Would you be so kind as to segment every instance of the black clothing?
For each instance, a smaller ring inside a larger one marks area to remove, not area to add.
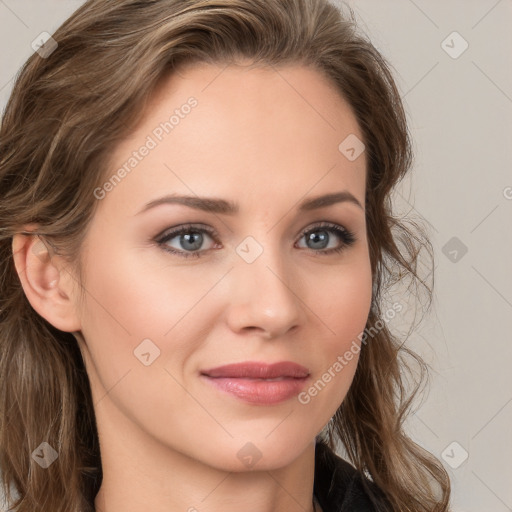
[[[382,491],[370,480],[359,472],[348,462],[336,455],[324,442],[317,440],[315,454],[314,491],[314,495],[324,512],[393,512]],[[373,492],[374,496],[367,492],[363,486],[363,478]]]

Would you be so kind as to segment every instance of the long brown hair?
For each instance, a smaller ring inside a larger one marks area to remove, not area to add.
[[[4,113],[0,130],[0,462],[5,495],[17,512],[86,512],[94,510],[94,498],[101,484],[102,472],[95,416],[87,374],[74,335],[55,328],[36,313],[26,298],[13,262],[12,237],[29,226],[71,264],[80,281],[80,247],[98,202],[93,192],[107,177],[109,152],[135,127],[159,81],[181,65],[196,62],[229,63],[245,57],[269,67],[300,63],[318,70],[332,82],[352,108],[363,133],[367,161],[366,216],[373,282],[373,300],[367,323],[372,338],[362,343],[359,364],[349,392],[328,426],[326,441],[334,450],[340,441],[353,465],[377,484],[397,512],[447,512],[450,493],[449,477],[439,460],[410,439],[402,426],[429,367],[397,338],[382,319],[384,291],[408,278],[417,298],[420,287],[432,301],[432,289],[417,272],[421,252],[434,259],[431,245],[422,227],[413,222],[410,227],[392,211],[390,193],[408,172],[413,159],[404,110],[388,64],[367,38],[356,30],[355,16],[349,7],[345,11],[324,0],[88,0],[52,35],[57,44],[44,57],[35,52],[22,67]],[[50,467],[43,470],[30,455],[44,440],[60,454]],[[405,356],[417,363],[419,373],[415,386],[408,392],[403,371],[410,368]]]

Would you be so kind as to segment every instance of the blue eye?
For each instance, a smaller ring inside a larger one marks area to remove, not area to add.
[[[203,244],[206,233],[208,238],[216,239],[216,232],[210,228],[203,226],[202,227],[195,225],[185,225],[171,231],[165,233],[164,236],[156,240],[159,245],[165,250],[173,254],[176,254],[183,257],[199,257],[202,255],[199,251]],[[178,248],[169,246],[168,243],[176,238],[179,246]]]
[[[203,256],[205,252],[219,245],[217,233],[210,227],[203,225],[196,225],[188,224],[166,231],[154,240],[163,250],[181,257],[199,257]],[[311,244],[305,248],[317,255],[326,255],[334,253],[339,253],[344,250],[353,245],[357,240],[354,233],[336,224],[326,222],[302,231],[300,239],[305,238],[307,244]],[[205,249],[203,247],[206,238],[213,241],[213,247]],[[334,238],[335,247],[328,247]],[[171,241],[175,245],[169,245]]]
[[[338,253],[353,245],[357,241],[354,233],[338,225],[325,222],[320,225],[304,230],[301,235],[301,238],[305,237],[307,242],[311,243],[314,247],[307,247],[320,255],[324,255],[333,253]],[[335,247],[327,247],[331,240],[333,234],[343,243],[333,246]]]

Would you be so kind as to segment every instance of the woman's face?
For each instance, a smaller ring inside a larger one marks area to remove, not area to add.
[[[283,466],[303,452],[340,406],[351,384],[358,360],[359,334],[364,330],[370,307],[372,284],[365,219],[365,155],[360,142],[362,136],[352,111],[320,73],[301,66],[288,66],[280,69],[200,64],[184,69],[161,84],[138,128],[113,151],[110,171],[103,186],[93,192],[100,202],[83,247],[85,302],[78,312],[83,338],[78,337],[90,378],[100,434],[129,431],[206,464],[231,471],[242,471],[256,462],[261,469]],[[254,362],[268,365],[286,360],[306,368],[306,375],[283,365],[274,374],[248,367],[216,373],[211,369],[236,363]],[[311,203],[312,199],[341,193],[337,200]],[[190,198],[165,202],[162,198]]]

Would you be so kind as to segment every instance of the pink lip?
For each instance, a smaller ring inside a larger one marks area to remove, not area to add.
[[[284,401],[298,394],[303,388],[310,373],[307,368],[292,362],[285,361],[280,363],[269,364],[257,362],[247,362],[227,365],[202,371],[200,375],[217,388],[250,403],[257,404],[272,404]],[[278,380],[264,380],[266,379],[280,379]]]

